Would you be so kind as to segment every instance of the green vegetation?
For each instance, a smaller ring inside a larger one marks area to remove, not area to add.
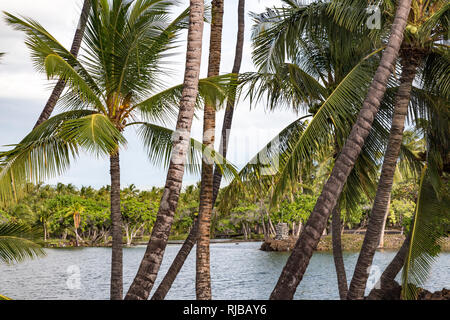
[[[84,246],[101,246],[110,244],[111,219],[110,214],[110,187],[106,186],[97,190],[91,187],[76,188],[73,184],[65,185],[60,183],[55,186],[41,184],[35,185],[27,184],[27,195],[19,202],[0,205],[0,222],[18,223],[38,231],[38,237],[49,246],[76,246],[78,242]],[[291,233],[297,231],[299,221],[303,225],[307,220],[317,198],[314,185],[303,184],[303,192],[296,193],[282,200],[278,206],[271,207],[268,199],[262,200],[248,194],[232,202],[222,200],[224,193],[219,193],[218,205],[214,210],[213,219],[212,236],[246,239],[260,239],[274,235],[271,226],[281,222],[288,223]],[[142,242],[147,240],[155,221],[162,194],[162,188],[153,188],[149,190],[138,190],[133,184],[121,190],[121,207],[123,219],[123,231],[124,243],[131,245],[137,241]],[[387,227],[400,231],[409,227],[414,211],[418,186],[410,179],[397,184],[394,188]],[[189,232],[195,217],[198,213],[199,187],[192,185],[183,189],[174,219],[171,235],[172,240],[183,240]],[[346,229],[365,229],[370,209],[370,203],[366,198],[362,198],[357,209],[343,213]],[[331,229],[331,220],[326,228]]]

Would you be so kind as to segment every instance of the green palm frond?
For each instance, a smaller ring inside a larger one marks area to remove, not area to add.
[[[423,89],[429,92],[434,93],[444,98],[448,101],[450,98],[450,54],[448,48],[445,52],[441,53],[434,52],[429,54],[426,59],[421,79],[423,84]]]
[[[76,70],[71,67],[66,61],[59,56],[54,54],[49,54],[45,59],[44,65],[46,73],[49,78],[59,79],[63,79],[68,86],[72,89],[71,92],[76,92],[76,95],[80,101],[81,100],[82,104],[92,105],[101,112],[106,113],[106,110],[102,103],[98,97],[96,92],[93,91],[91,86],[78,74]]]
[[[424,45],[424,42],[429,40],[431,37],[435,41],[441,40],[445,37],[448,37],[448,27],[450,23],[450,3],[444,0],[434,1],[433,5],[438,6],[440,1],[440,8],[434,12],[430,10],[433,13],[419,26],[418,33],[420,33],[416,36],[422,43],[420,44]],[[447,34],[442,30],[441,26],[447,26]]]
[[[86,52],[86,68],[107,92],[115,92],[126,95],[131,92],[137,100],[159,89],[162,85],[158,78],[169,70],[163,68],[163,59],[171,56],[167,51],[174,48],[181,30],[185,28],[188,11],[184,10],[178,17],[170,21],[169,8],[177,3],[173,0],[153,1],[115,2],[111,8],[107,3],[94,2],[88,22],[84,41]]]
[[[298,176],[298,172],[296,164],[312,158],[317,154],[329,150],[330,146],[335,143],[334,136],[330,134],[335,130],[334,134],[338,139],[339,146],[342,146],[345,138],[350,130],[367,91],[367,85],[370,81],[373,75],[373,68],[367,64],[367,59],[375,55],[380,49],[368,56],[354,67],[338,85],[322,104],[300,137],[293,141],[289,141],[287,156],[280,158],[281,168],[279,181],[275,190],[274,202],[277,194],[282,194],[288,181],[294,179]]]
[[[114,126],[107,117],[88,110],[75,110],[59,114],[46,121],[32,131],[18,145],[12,145],[13,149],[0,153],[0,199],[5,202],[9,199],[16,198],[21,189],[29,182],[37,183],[61,174],[66,171],[69,166],[71,159],[76,158],[81,149],[98,154],[109,154],[114,152],[119,144],[125,144],[126,141],[121,134]]]
[[[448,190],[440,195],[437,194],[430,181],[430,176],[426,166],[424,168],[420,180],[419,193],[417,201],[415,214],[411,232],[411,239],[402,274],[402,299],[417,299],[419,287],[423,286],[428,278],[432,266],[441,250],[440,241],[446,236],[449,231],[449,215],[448,208],[450,207]]]
[[[268,104],[267,107],[272,110],[284,106],[299,110],[302,105],[310,105],[317,101],[323,101],[328,94],[326,89],[322,84],[309,74],[303,70],[298,65],[291,63],[285,63],[276,67],[276,72],[271,73],[267,72],[249,72],[245,73],[240,76],[240,81],[243,86],[248,86],[247,96],[250,97],[250,103],[257,102],[265,98]]]
[[[133,123],[132,125],[139,125],[138,133],[142,140],[147,151],[150,161],[157,164],[162,165],[167,168],[170,162],[174,135],[176,134],[173,130],[149,123]],[[209,162],[214,163],[222,173],[226,179],[231,179],[238,176],[235,166],[225,159],[222,155],[211,148],[204,145],[200,142],[191,138],[190,141],[190,148],[187,156],[185,168],[189,173],[195,174],[199,174],[201,171],[202,158]]]
[[[121,133],[110,120],[109,118],[104,115],[95,113],[84,117],[66,121],[62,125],[59,134],[65,141],[75,143],[89,152],[99,155],[108,155],[114,153],[117,148],[121,145],[126,144],[126,140]]]
[[[141,112],[143,118],[147,121],[165,123],[169,120],[175,118],[178,114],[179,103],[182,95],[183,85],[178,85],[164,90],[137,104],[136,104],[135,108]],[[208,103],[218,108],[224,105],[225,101],[231,97],[233,92],[236,92],[237,83],[235,75],[231,74],[227,74],[218,76],[200,79],[199,82],[199,93],[196,105],[199,109],[203,104]]]
[[[20,262],[26,259],[31,259],[45,255],[45,253],[41,247],[36,241],[37,237],[36,231],[25,225],[17,223],[0,223],[0,261],[8,264],[16,262]]]
[[[93,111],[81,110],[76,110],[63,113],[53,117],[43,123],[31,132],[17,145],[11,145],[12,149],[0,153],[0,199],[3,201],[10,199],[16,198],[27,182],[32,182],[37,183],[61,174],[68,168],[71,158],[77,158],[79,151],[79,145],[74,141],[67,141],[59,135],[60,129],[65,121],[71,120],[90,115]]]

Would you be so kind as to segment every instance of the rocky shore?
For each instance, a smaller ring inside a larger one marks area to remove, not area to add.
[[[291,251],[294,247],[297,239],[293,237],[289,237],[288,239],[282,240],[268,239],[263,242],[260,249],[264,251]],[[345,234],[341,236],[342,248],[343,251],[360,251],[364,237],[364,234]],[[405,238],[403,235],[392,235],[386,234],[384,240],[384,245],[383,249],[394,250],[400,248]],[[323,236],[318,244],[317,251],[332,251],[332,246],[331,235]],[[447,238],[444,242],[442,249],[442,251],[450,251],[450,238]]]
[[[373,300],[401,300],[401,293],[402,287],[395,281],[392,286],[389,290],[382,291],[381,289],[376,289],[372,290],[370,294],[366,299]],[[450,300],[450,290],[445,288],[439,291],[431,292],[423,288],[419,288],[419,292],[418,295],[417,300]]]

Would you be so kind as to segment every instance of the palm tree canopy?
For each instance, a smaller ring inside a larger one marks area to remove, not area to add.
[[[69,166],[71,158],[78,156],[80,150],[86,150],[99,156],[114,154],[119,146],[127,143],[122,133],[128,126],[140,126],[140,135],[152,159],[168,158],[171,151],[162,141],[169,143],[174,132],[157,124],[167,124],[176,118],[183,85],[165,88],[160,78],[170,70],[164,65],[169,63],[177,44],[179,33],[188,26],[189,10],[185,10],[172,21],[169,17],[169,10],[178,2],[174,0],[148,0],[130,1],[115,0],[111,1],[93,1],[82,46],[83,54],[75,57],[37,22],[29,18],[20,18],[5,12],[6,20],[10,25],[26,34],[26,44],[29,48],[34,65],[38,71],[46,73],[49,79],[64,79],[67,89],[57,104],[63,111],[40,125],[11,150],[0,154],[2,198],[7,199],[17,195],[25,181],[41,181],[63,172]],[[217,105],[221,106],[229,95],[231,75],[200,79],[197,105],[210,101],[218,101]],[[234,167],[214,152],[210,152],[221,170],[234,174]],[[191,140],[192,152],[200,153],[207,147]],[[197,170],[195,164],[186,169]],[[162,140],[154,144],[155,137]]]

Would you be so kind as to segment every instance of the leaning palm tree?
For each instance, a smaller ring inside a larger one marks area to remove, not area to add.
[[[259,169],[260,159],[267,159],[266,165],[274,166],[275,178],[269,178],[267,186],[272,187],[271,196],[273,203],[295,182],[313,161],[320,161],[324,154],[328,157],[329,149],[333,150],[334,159],[339,152],[355,120],[378,62],[378,54],[382,49],[366,39],[365,35],[357,34],[349,36],[348,31],[336,24],[326,13],[329,4],[314,3],[307,6],[293,5],[279,9],[269,9],[262,14],[255,15],[254,36],[254,60],[260,68],[260,72],[243,74],[242,80],[250,85],[249,96],[253,99],[267,98],[267,103],[271,109],[287,105],[297,110],[308,110],[312,119],[306,124],[301,117],[286,128],[253,159],[241,172],[241,179],[260,184],[262,172],[270,168]],[[353,210],[361,194],[371,195],[377,171],[377,155],[381,152],[386,136],[390,105],[386,104],[375,120],[373,131],[363,152],[349,178],[340,201],[348,213]],[[333,240],[335,261],[341,298],[345,298],[347,290],[347,283],[340,246],[340,212],[337,207],[333,212]],[[303,27],[290,34],[281,35],[285,30],[293,27],[298,21],[285,21],[288,11],[300,15]],[[287,57],[293,62],[284,62],[284,52],[288,52]]]
[[[11,222],[0,223],[0,262],[8,264],[17,263],[21,262],[26,259],[31,259],[44,256],[45,252],[37,241],[38,237],[38,233],[34,230],[25,225]],[[7,297],[0,295],[0,300],[10,300]]]
[[[376,195],[370,216],[367,229],[351,283],[348,295],[348,299],[363,299],[368,275],[367,271],[371,264],[376,250],[379,244],[388,206],[397,163],[399,157],[406,117],[411,98],[411,93],[414,80],[421,69],[428,70],[432,68],[439,74],[443,74],[442,65],[435,61],[448,59],[443,42],[447,36],[448,30],[448,15],[450,4],[442,0],[424,2],[412,0],[412,9],[408,17],[408,23],[400,52],[400,62],[402,71],[398,90],[396,94],[394,112],[390,134],[384,158]],[[441,91],[442,96],[448,95],[449,89]],[[422,83],[427,80],[422,75]]]
[[[330,176],[325,185],[305,226],[305,231],[300,236],[293,250],[271,295],[270,299],[292,299],[297,287],[303,276],[314,250],[318,243],[329,216],[341,194],[345,183],[360,153],[372,126],[373,121],[379,109],[380,104],[386,90],[386,86],[393,69],[402,41],[407,19],[410,10],[411,0],[400,0],[398,4],[391,30],[391,34],[368,92],[357,119],[336,161]]]
[[[177,130],[178,136],[173,144],[173,150],[163,195],[155,224],[145,253],[137,274],[125,298],[147,300],[153,286],[160,267],[172,224],[174,215],[177,205],[182,184],[184,169],[185,158],[188,147],[187,143],[191,128],[194,114],[195,98],[198,92],[202,47],[203,25],[204,5],[203,0],[190,0],[190,14],[186,60],[185,76],[179,114],[177,124]]]
[[[172,145],[176,146],[180,138],[192,150],[201,151],[205,147],[190,139],[177,128],[178,137],[162,125],[175,116],[178,102],[183,93],[183,85],[163,89],[159,79],[168,70],[161,66],[172,49],[180,31],[186,27],[189,10],[184,10],[174,21],[169,20],[168,12],[175,1],[144,0],[132,2],[115,0],[111,3],[107,1],[93,1],[83,42],[86,55],[76,58],[39,24],[31,19],[21,19],[5,12],[8,23],[17,29],[25,32],[27,36],[26,43],[31,50],[34,63],[39,71],[45,71],[48,77],[61,79],[66,83],[67,91],[58,103],[67,110],[47,120],[37,127],[13,149],[1,154],[1,179],[3,196],[7,197],[16,192],[24,181],[40,181],[63,172],[68,166],[72,158],[77,157],[79,150],[83,149],[98,155],[106,155],[110,157],[112,241],[111,299],[122,299],[122,224],[120,208],[120,177],[119,148],[126,143],[123,133],[127,128],[136,127],[151,160],[160,163],[170,157]],[[193,96],[198,104],[203,100],[222,101],[226,95],[225,90],[220,90],[222,82],[228,83],[227,77],[200,80],[200,97]],[[218,154],[210,151],[215,161],[225,163]],[[196,155],[190,152],[190,159],[201,156],[199,151]],[[198,171],[198,164],[190,169]]]

